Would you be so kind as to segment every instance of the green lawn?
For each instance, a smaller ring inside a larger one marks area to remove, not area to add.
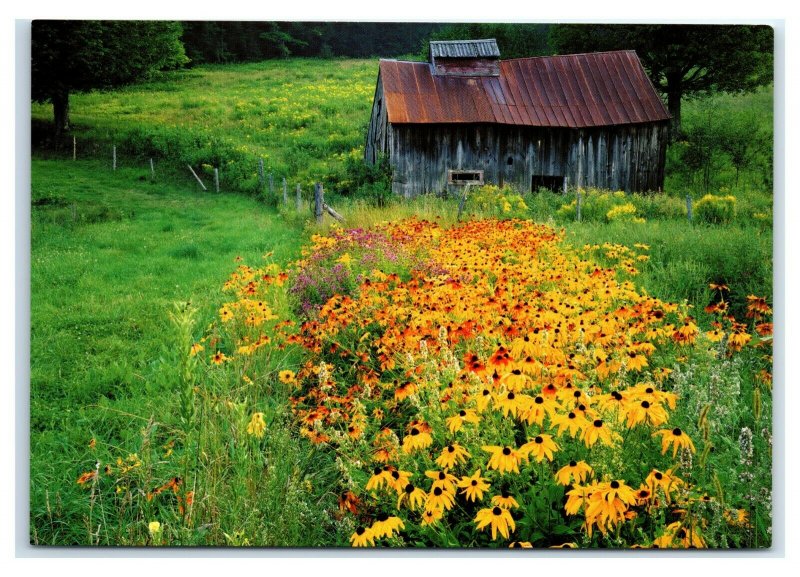
[[[75,482],[82,472],[93,468],[98,452],[110,460],[142,446],[143,430],[152,418],[157,423],[169,422],[175,412],[178,391],[169,389],[174,342],[169,316],[175,302],[191,300],[198,311],[198,332],[211,321],[223,299],[220,287],[237,265],[236,256],[253,265],[264,263],[263,254],[273,252],[269,261],[283,264],[299,255],[301,231],[251,197],[196,192],[173,185],[149,181],[144,171],[122,169],[114,172],[98,162],[32,161],[31,343],[31,541],[42,544],[105,543],[88,535],[89,495]],[[108,544],[124,543],[124,536],[116,534]],[[96,449],[88,448],[92,438],[98,439]]]

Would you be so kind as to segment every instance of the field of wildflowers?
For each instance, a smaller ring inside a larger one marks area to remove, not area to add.
[[[202,340],[189,348],[213,368],[250,378],[263,347],[300,352],[273,372],[291,391],[290,405],[301,435],[332,452],[338,471],[336,525],[353,546],[659,547],[762,547],[770,545],[771,310],[765,299],[751,294],[745,318],[736,319],[727,311],[726,286],[711,286],[717,298],[706,310],[715,319],[709,326],[699,327],[686,306],[661,301],[636,290],[637,265],[647,261],[649,246],[602,245],[570,249],[555,229],[523,220],[474,220],[448,229],[427,221],[411,219],[369,230],[338,230],[314,237],[303,258],[287,272],[239,266],[225,287],[235,299],[222,306],[210,350]],[[275,318],[266,302],[287,295],[303,322],[298,327]],[[264,435],[263,412],[256,402],[242,408],[250,437]]]

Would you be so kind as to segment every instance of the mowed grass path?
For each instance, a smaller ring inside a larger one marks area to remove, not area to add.
[[[235,267],[237,255],[248,263],[263,263],[262,255],[274,251],[269,261],[284,263],[298,256],[301,234],[264,205],[249,197],[195,192],[147,180],[145,170],[111,170],[101,163],[36,160],[32,162],[31,335],[31,542],[63,544],[85,542],[83,522],[87,494],[75,481],[82,471],[94,468],[94,460],[88,446],[93,437],[108,445],[108,452],[121,452],[141,444],[141,430],[151,416],[162,417],[177,393],[165,389],[164,377],[170,372],[160,359],[170,352],[172,331],[168,314],[175,302],[191,300],[199,311],[197,327],[207,326],[223,298],[220,287]]]

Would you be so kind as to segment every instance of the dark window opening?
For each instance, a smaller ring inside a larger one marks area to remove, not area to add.
[[[449,170],[448,173],[448,184],[476,184],[480,185],[484,184],[484,170],[472,171]]]
[[[507,160],[507,165],[509,166],[513,165],[513,157],[509,156]]]
[[[533,175],[532,178],[532,192],[536,192],[540,189],[546,189],[555,192],[562,192],[564,184],[564,176]]]

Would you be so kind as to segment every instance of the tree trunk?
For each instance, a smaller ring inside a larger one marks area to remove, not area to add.
[[[54,116],[55,134],[56,138],[62,136],[64,132],[68,131],[70,127],[69,112],[69,93],[66,91],[57,91],[51,98],[53,106]]]
[[[672,117],[671,121],[669,138],[670,142],[674,142],[680,139],[682,135],[681,124],[681,111],[682,83],[682,74],[679,72],[667,73],[667,90],[668,110]]]

